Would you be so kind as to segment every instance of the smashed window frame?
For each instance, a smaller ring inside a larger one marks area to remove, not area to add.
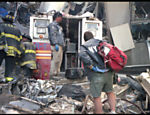
[[[150,4],[149,2],[130,2],[130,25],[133,37],[133,39],[137,42],[139,42],[147,40],[150,35],[149,33],[150,33],[149,29],[150,27],[150,10],[148,8]]]

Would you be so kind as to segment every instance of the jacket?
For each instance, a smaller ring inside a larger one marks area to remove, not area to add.
[[[49,36],[50,44],[53,45],[57,44],[64,47],[65,43],[64,42],[64,34],[63,34],[61,26],[60,27],[56,21],[55,21],[51,23],[50,23],[48,27]]]
[[[6,52],[7,56],[12,56],[16,57],[20,56],[22,51],[21,46],[21,42],[22,36],[20,30],[16,28],[17,27],[13,25],[8,23],[1,23],[0,26],[0,50],[4,50]]]
[[[36,69],[36,49],[35,45],[31,42],[24,42],[22,43],[24,47],[24,52],[21,57],[21,66],[25,66],[31,69]]]
[[[95,39],[91,39],[87,41],[82,45],[81,46],[79,54],[79,56],[84,65],[84,68],[87,75],[89,75],[93,73],[93,70],[92,70],[87,67],[91,65],[96,66],[101,69],[106,69],[103,58],[97,53],[97,48],[96,48],[98,45],[100,41],[101,40]]]

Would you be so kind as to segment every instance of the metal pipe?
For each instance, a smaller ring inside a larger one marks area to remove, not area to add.
[[[80,50],[80,39],[81,41],[80,36],[81,29],[80,31],[81,27],[80,22],[79,20],[78,29],[78,54]],[[80,67],[80,60],[78,56],[78,67]]]

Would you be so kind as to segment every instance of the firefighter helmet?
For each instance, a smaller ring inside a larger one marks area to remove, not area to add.
[[[32,41],[32,40],[30,36],[26,34],[23,34],[22,37],[28,39],[31,43]]]
[[[7,16],[2,17],[3,21],[8,21],[12,23],[14,22],[14,16],[9,15],[5,15]]]

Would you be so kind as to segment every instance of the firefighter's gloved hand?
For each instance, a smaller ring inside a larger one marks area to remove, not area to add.
[[[56,49],[54,50],[59,51],[59,47],[56,43],[55,48]]]

